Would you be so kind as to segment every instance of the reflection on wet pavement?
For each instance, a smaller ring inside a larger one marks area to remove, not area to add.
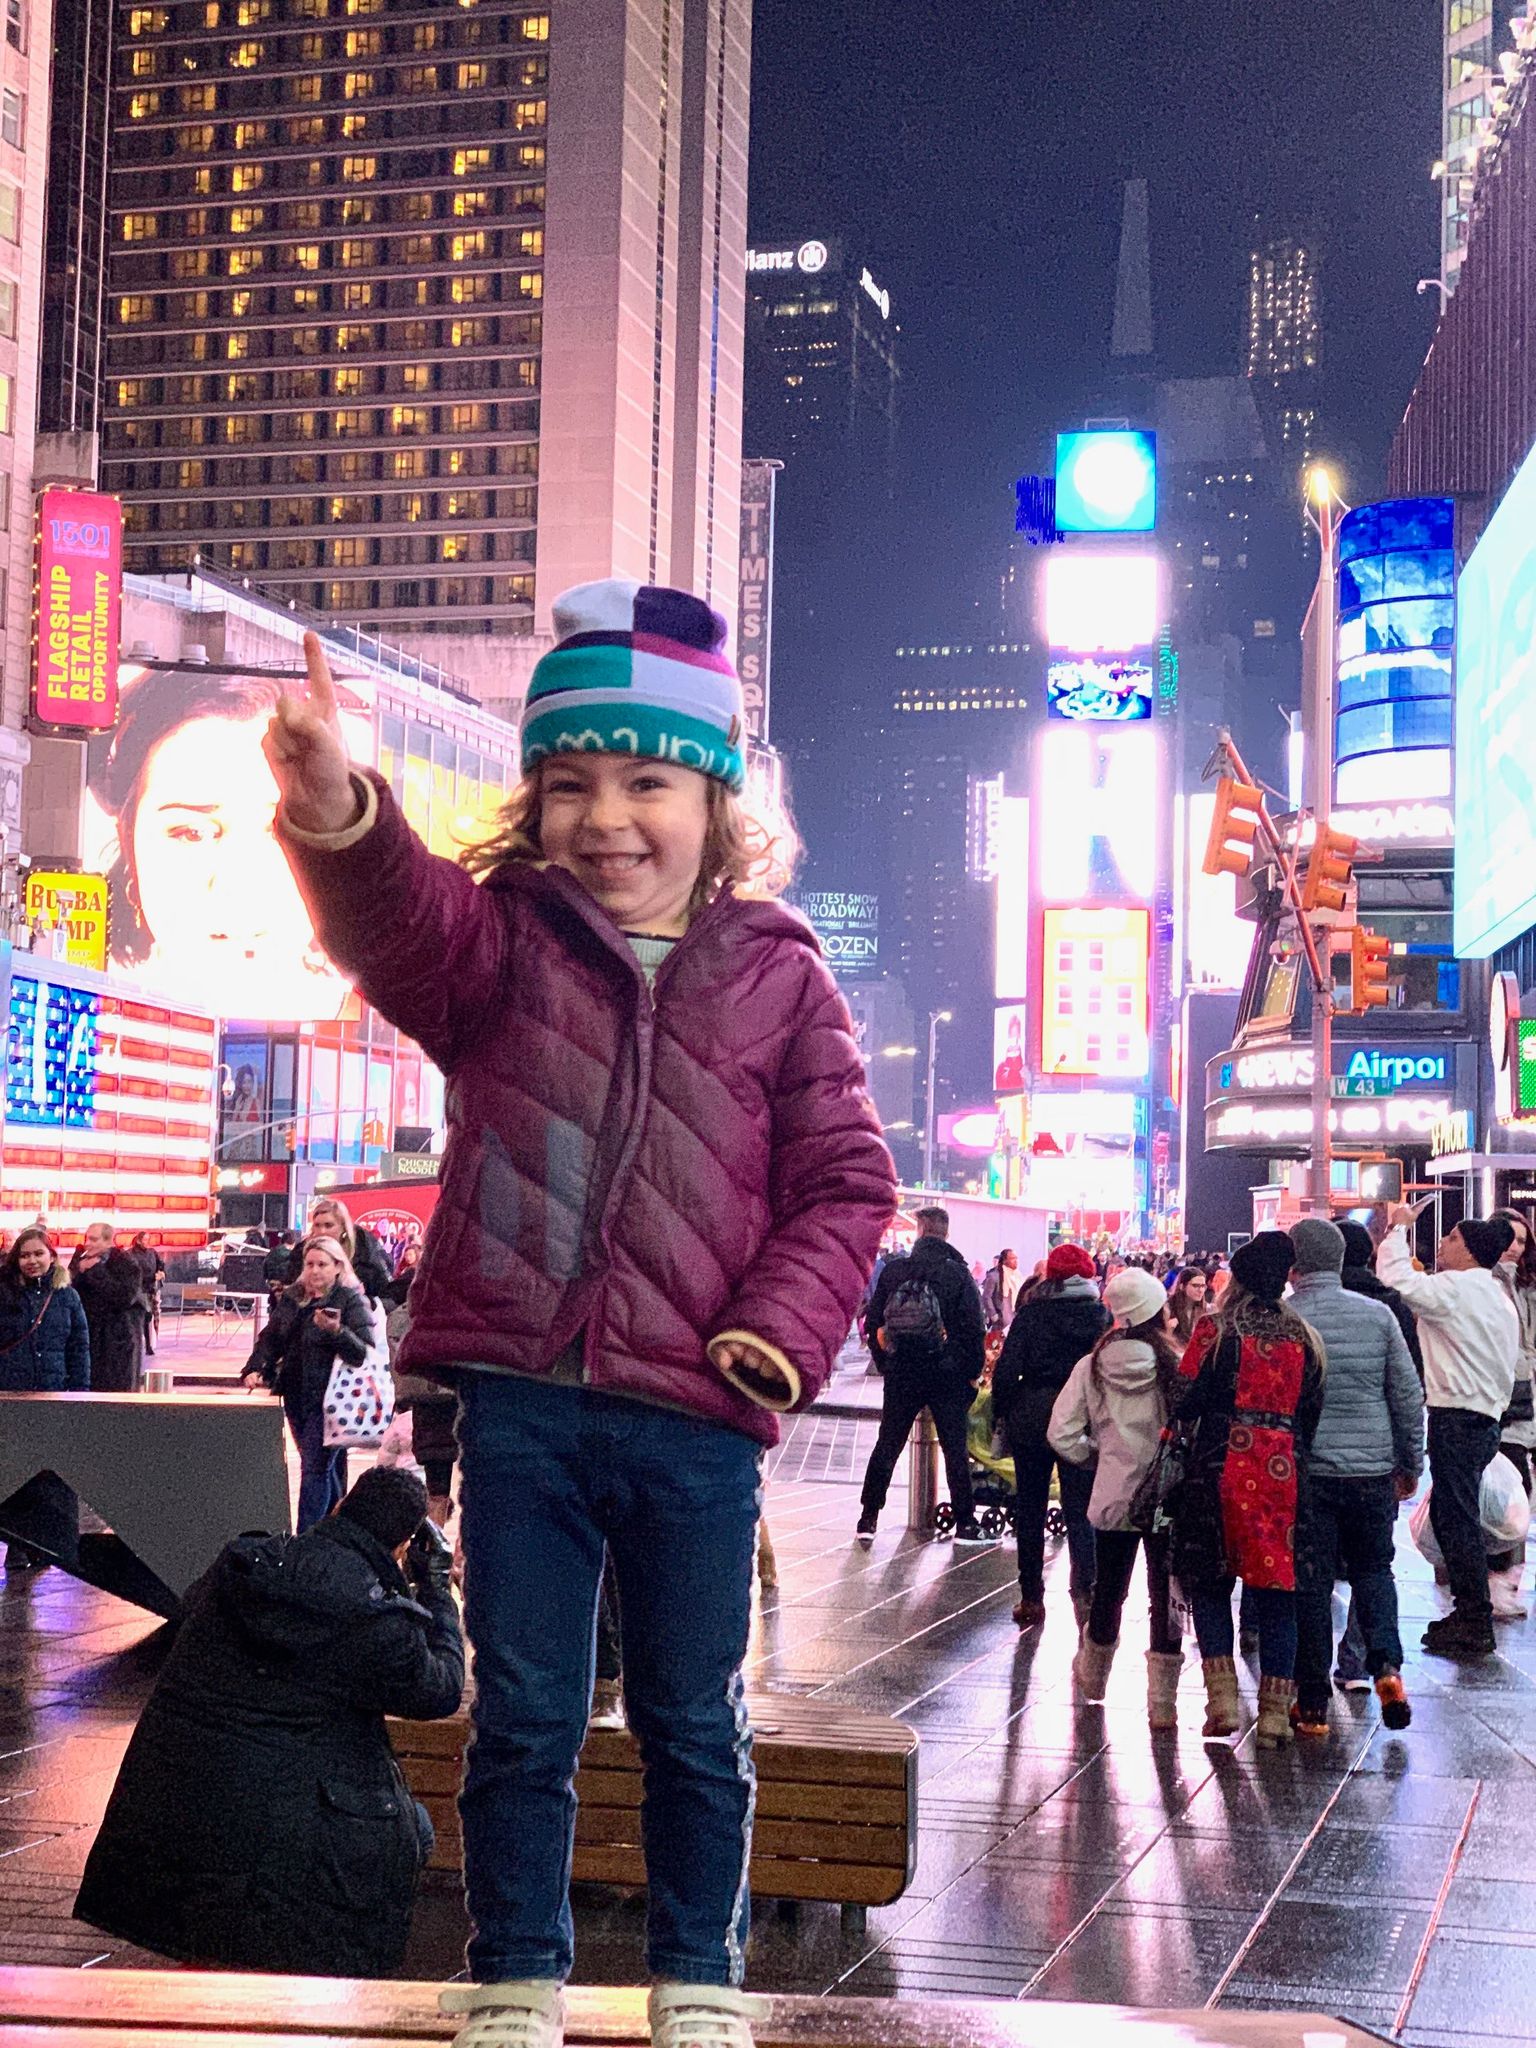
[[[760,1906],[754,1920],[753,1983],[762,1990],[1077,2000],[1170,2008],[1286,2008],[1324,2011],[1424,2048],[1536,2039],[1536,1876],[1524,1855],[1536,1806],[1536,1622],[1501,1626],[1499,1660],[1467,1670],[1413,1653],[1406,1671],[1416,1715],[1408,1735],[1385,1735],[1370,1697],[1336,1698],[1331,1738],[1292,1753],[1257,1754],[1249,1727],[1232,1747],[1203,1745],[1198,1668],[1190,1653],[1177,1736],[1151,1737],[1141,1700],[1146,1621],[1133,1602],[1104,1708],[1075,1706],[1067,1672],[1074,1639],[1063,1556],[1055,1557],[1046,1629],[1021,1639],[1009,1618],[1015,1591],[1009,1552],[912,1543],[894,1517],[868,1553],[852,1544],[856,1492],[838,1477],[779,1478],[768,1497],[783,1590],[767,1598],[753,1634],[750,1683],[903,1717],[922,1735],[917,1871],[909,1894],[854,1933],[833,1908]],[[51,1573],[0,1579],[0,1963],[149,1963],[70,1919],[73,1891],[125,1742],[166,1640],[153,1619]],[[579,1981],[632,1984],[642,1976],[640,1902],[593,1891],[579,1904]],[[430,1978],[457,1970],[464,1928],[455,1891],[435,1881],[422,1898],[406,1974]],[[1438,1601],[1421,1561],[1400,1546],[1405,1641],[1414,1645]]]

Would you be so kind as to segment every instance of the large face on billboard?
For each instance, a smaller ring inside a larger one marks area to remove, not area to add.
[[[1458,589],[1456,740],[1454,941],[1459,958],[1486,958],[1536,922],[1536,453],[1532,451],[1464,567]]]
[[[1041,1036],[1042,1076],[1092,1076],[1105,1079],[1145,1080],[1149,1067],[1149,912],[1132,908],[1076,908],[1045,911],[1043,921],[1043,982]]]
[[[91,744],[85,826],[87,859],[109,873],[112,899],[111,963],[158,993],[235,1018],[317,1020],[337,1016],[349,987],[323,955],[273,829],[278,792],[261,746],[279,688],[273,678],[215,674],[194,668],[146,672],[125,686],[117,731]],[[375,757],[370,709],[351,686],[342,685],[343,723],[353,758],[370,765]]]

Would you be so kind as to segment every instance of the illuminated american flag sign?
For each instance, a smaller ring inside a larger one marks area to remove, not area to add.
[[[4,1126],[0,1138],[0,1227],[13,1232],[44,1214],[59,1241],[73,1244],[92,1220],[109,1221],[125,1234],[146,1231],[163,1248],[193,1247],[205,1243],[209,1218],[213,1109],[219,1061],[215,1020],[177,1006],[115,990],[101,976],[17,958],[8,981]]]

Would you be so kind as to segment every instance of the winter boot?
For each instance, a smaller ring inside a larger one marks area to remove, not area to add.
[[[1203,1659],[1203,1669],[1207,1698],[1207,1713],[1203,1733],[1207,1739],[1226,1738],[1236,1734],[1239,1726],[1240,1708],[1235,1663],[1232,1657]]]
[[[1259,1712],[1256,1735],[1257,1747],[1275,1750],[1292,1742],[1293,1730],[1290,1715],[1292,1705],[1296,1698],[1295,1680],[1261,1676],[1259,1695]]]
[[[1171,1731],[1177,1728],[1177,1692],[1183,1666],[1182,1652],[1162,1653],[1149,1651],[1146,1658],[1148,1679],[1148,1723],[1152,1731]]]
[[[1104,1700],[1108,1679],[1118,1644],[1103,1646],[1095,1643],[1084,1633],[1071,1667],[1074,1686],[1087,1702],[1100,1703]]]

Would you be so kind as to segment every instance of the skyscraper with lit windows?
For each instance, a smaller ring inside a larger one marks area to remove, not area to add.
[[[1445,0],[1442,159],[1442,278],[1448,292],[1455,290],[1465,249],[1479,129],[1492,111],[1492,96],[1499,83],[1498,54],[1505,29],[1521,8],[1514,0]]]
[[[1318,386],[1323,347],[1320,271],[1317,248],[1311,241],[1287,234],[1258,239],[1250,252],[1242,366],[1255,389],[1278,458],[1304,466],[1316,452],[1318,431]]]
[[[721,598],[734,579],[739,491],[749,0],[162,0],[121,9],[110,199],[107,485],[125,498],[130,567],[167,572],[201,559],[337,619],[378,626],[415,644],[455,636],[443,659],[462,674],[475,660],[464,636],[530,636],[548,627],[550,599],[566,584],[612,573],[684,583]]]

